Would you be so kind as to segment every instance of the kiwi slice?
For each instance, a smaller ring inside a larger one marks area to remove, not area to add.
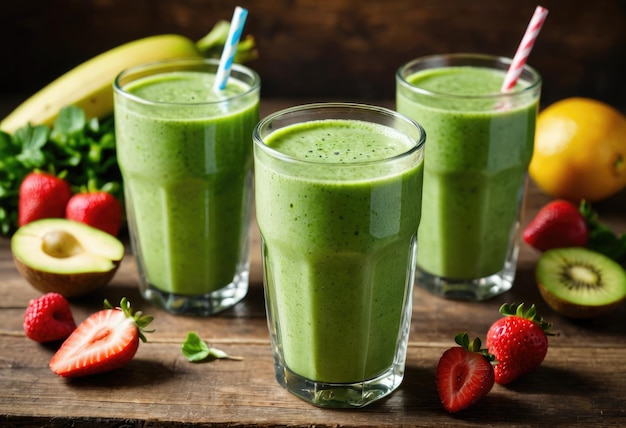
[[[536,278],[541,295],[549,306],[558,313],[566,317],[579,319],[594,318],[608,313],[618,307],[626,297],[626,272],[618,263],[604,255],[595,251],[580,247],[568,247],[548,250],[542,254],[537,263],[536,270]]]

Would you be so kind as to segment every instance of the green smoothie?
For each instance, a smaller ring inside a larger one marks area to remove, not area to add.
[[[435,276],[456,279],[473,279],[486,277],[502,270],[515,228],[528,165],[532,155],[535,119],[538,107],[537,96],[512,105],[501,104],[491,95],[499,93],[505,72],[487,68],[458,66],[423,70],[407,77],[406,81],[412,85],[435,94],[435,96],[416,95],[399,87],[397,95],[397,110],[419,121],[426,131],[428,140],[425,156],[422,220],[418,236],[419,249],[417,258],[419,268]]]
[[[173,71],[139,79],[122,88],[143,102],[117,99],[115,113],[118,161],[123,175],[132,240],[143,280],[164,292],[188,296],[202,295],[218,290],[232,282],[239,265],[247,262],[247,234],[252,167],[252,130],[258,119],[258,95],[237,97],[250,89],[248,85],[231,77],[225,91],[217,95],[212,90],[214,74],[192,71]],[[223,104],[215,102],[229,98]]]
[[[402,162],[380,161],[405,152],[416,143],[404,134],[383,125],[353,120],[321,120],[290,125],[273,132],[264,141],[270,148],[297,161],[279,162],[255,148],[255,173],[257,218],[263,241],[266,289],[271,328],[281,346],[285,365],[299,376],[320,382],[347,383],[371,379],[393,366],[402,318],[407,316],[404,301],[411,297],[412,265],[416,235],[420,217],[422,171],[422,151]]]

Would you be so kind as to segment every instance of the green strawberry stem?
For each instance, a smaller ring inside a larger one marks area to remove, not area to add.
[[[122,310],[126,317],[131,318],[137,327],[138,329],[138,335],[142,342],[147,342],[146,336],[142,333],[149,333],[154,332],[154,329],[148,330],[146,328],[153,320],[153,316],[144,316],[142,312],[138,311],[133,314],[131,305],[127,298],[123,297],[120,302],[120,306],[117,308],[113,307],[105,298],[104,303],[104,307],[107,309],[117,309]]]
[[[546,335],[552,336],[556,334],[550,332],[552,327],[552,323],[545,321],[537,312],[535,305],[533,304],[526,310],[524,306],[524,302],[518,305],[514,303],[504,303],[500,308],[499,313],[505,316],[517,316],[534,322],[539,325]]]
[[[488,349],[484,348],[481,348],[481,340],[477,337],[470,341],[469,337],[467,333],[458,333],[455,337],[455,342],[460,346],[466,350],[470,352],[474,352],[482,354],[488,361],[493,362],[495,361],[495,356],[489,353]]]

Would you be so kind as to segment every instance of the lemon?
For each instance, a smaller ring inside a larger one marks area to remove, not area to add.
[[[591,202],[603,200],[613,195],[626,186],[626,116],[610,105],[593,99],[575,97],[562,100],[547,107],[538,115],[533,155],[529,167],[529,174],[538,187],[550,196],[578,202],[583,199]]]

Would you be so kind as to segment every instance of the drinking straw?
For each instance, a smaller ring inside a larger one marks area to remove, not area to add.
[[[225,89],[230,73],[239,41],[241,37],[247,16],[248,12],[246,9],[237,6],[234,11],[230,26],[229,31],[220,60],[214,84],[214,91],[220,91]]]
[[[541,6],[537,6],[513,59],[506,74],[505,79],[501,88],[501,93],[510,92],[515,86],[540,31],[549,11]]]

